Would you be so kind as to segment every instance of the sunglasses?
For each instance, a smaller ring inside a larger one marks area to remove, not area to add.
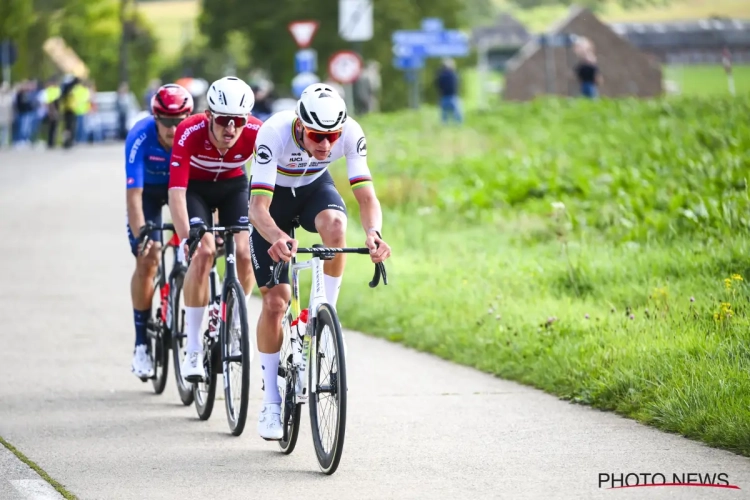
[[[164,126],[168,128],[175,127],[179,125],[186,117],[177,117],[179,118],[170,117],[156,116],[156,120]]]
[[[312,141],[316,143],[319,143],[326,139],[332,144],[340,138],[342,134],[341,130],[333,132],[323,132],[310,130],[305,127],[303,127],[305,135]]]
[[[220,115],[212,115],[215,122],[222,127],[228,127],[233,121],[235,127],[238,128],[245,126],[247,124],[248,120],[247,116]]]

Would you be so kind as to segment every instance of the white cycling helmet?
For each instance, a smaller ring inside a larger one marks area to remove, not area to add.
[[[241,116],[250,114],[254,106],[255,100],[253,91],[245,82],[238,78],[229,76],[220,79],[212,83],[208,89],[206,97],[208,104],[208,108],[214,113],[222,115],[232,115]]]
[[[347,117],[347,113],[345,101],[341,97],[331,86],[321,83],[315,83],[307,87],[302,93],[297,103],[297,114],[302,123],[308,128],[320,131],[329,131],[341,129],[346,121]]]

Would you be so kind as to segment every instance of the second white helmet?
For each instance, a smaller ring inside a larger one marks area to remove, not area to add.
[[[327,84],[316,83],[309,86],[303,91],[297,104],[297,114],[302,123],[307,127],[314,130],[325,131],[337,130],[342,128],[347,118],[347,112],[345,102],[335,90]]]
[[[228,76],[220,79],[212,83],[209,87],[206,97],[209,109],[214,113],[228,115],[246,115],[250,114],[254,106],[255,100],[254,94],[250,86],[240,79],[235,77]]]

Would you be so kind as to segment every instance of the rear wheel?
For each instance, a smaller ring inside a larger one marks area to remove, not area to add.
[[[171,348],[173,356],[174,373],[179,396],[183,404],[187,406],[192,404],[194,400],[192,384],[185,380],[181,373],[181,365],[186,355],[186,349],[187,341],[184,328],[185,324],[185,314],[183,296],[183,283],[185,275],[184,270],[174,276],[170,283],[172,309],[171,328]]]
[[[222,339],[223,371],[227,420],[232,434],[238,436],[242,434],[246,423],[250,383],[250,348],[247,311],[244,291],[238,280],[234,280],[226,286],[226,313],[220,338]],[[234,322],[239,319],[239,325]]]
[[[319,464],[324,473],[330,475],[336,471],[342,455],[345,435],[347,400],[346,370],[342,332],[335,311],[327,304],[323,304],[318,307],[314,328],[315,336],[311,341],[309,361],[309,385],[310,391],[308,400],[314,445]],[[313,373],[317,373],[317,384],[313,387]]]

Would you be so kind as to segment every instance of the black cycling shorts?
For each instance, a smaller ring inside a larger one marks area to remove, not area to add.
[[[295,189],[296,197],[292,193],[292,188],[275,186],[272,201],[270,207],[270,214],[278,227],[283,231],[290,235],[294,222],[297,217],[301,227],[309,232],[317,233],[315,226],[315,218],[321,212],[328,209],[338,210],[346,214],[346,209],[344,201],[336,189],[334,182],[328,171],[310,184]],[[251,254],[256,281],[259,287],[265,286],[272,277],[272,268],[274,263],[268,252],[273,242],[268,243],[258,231],[254,230],[251,235]],[[280,283],[289,283],[288,271],[280,276]]]
[[[218,209],[219,215],[219,222],[220,226],[243,225],[249,225],[248,211],[249,207],[249,183],[246,175],[217,181],[202,181],[190,180],[186,193],[186,199],[190,225],[202,223],[209,227],[213,226],[212,210]]]
[[[159,227],[162,223],[162,207],[168,204],[168,184],[161,185],[144,185],[142,193],[142,209],[145,221],[150,221]],[[137,239],[138,235],[133,235],[126,218],[127,231],[132,253],[137,257]],[[149,236],[152,241],[162,242],[162,231],[153,231]]]

